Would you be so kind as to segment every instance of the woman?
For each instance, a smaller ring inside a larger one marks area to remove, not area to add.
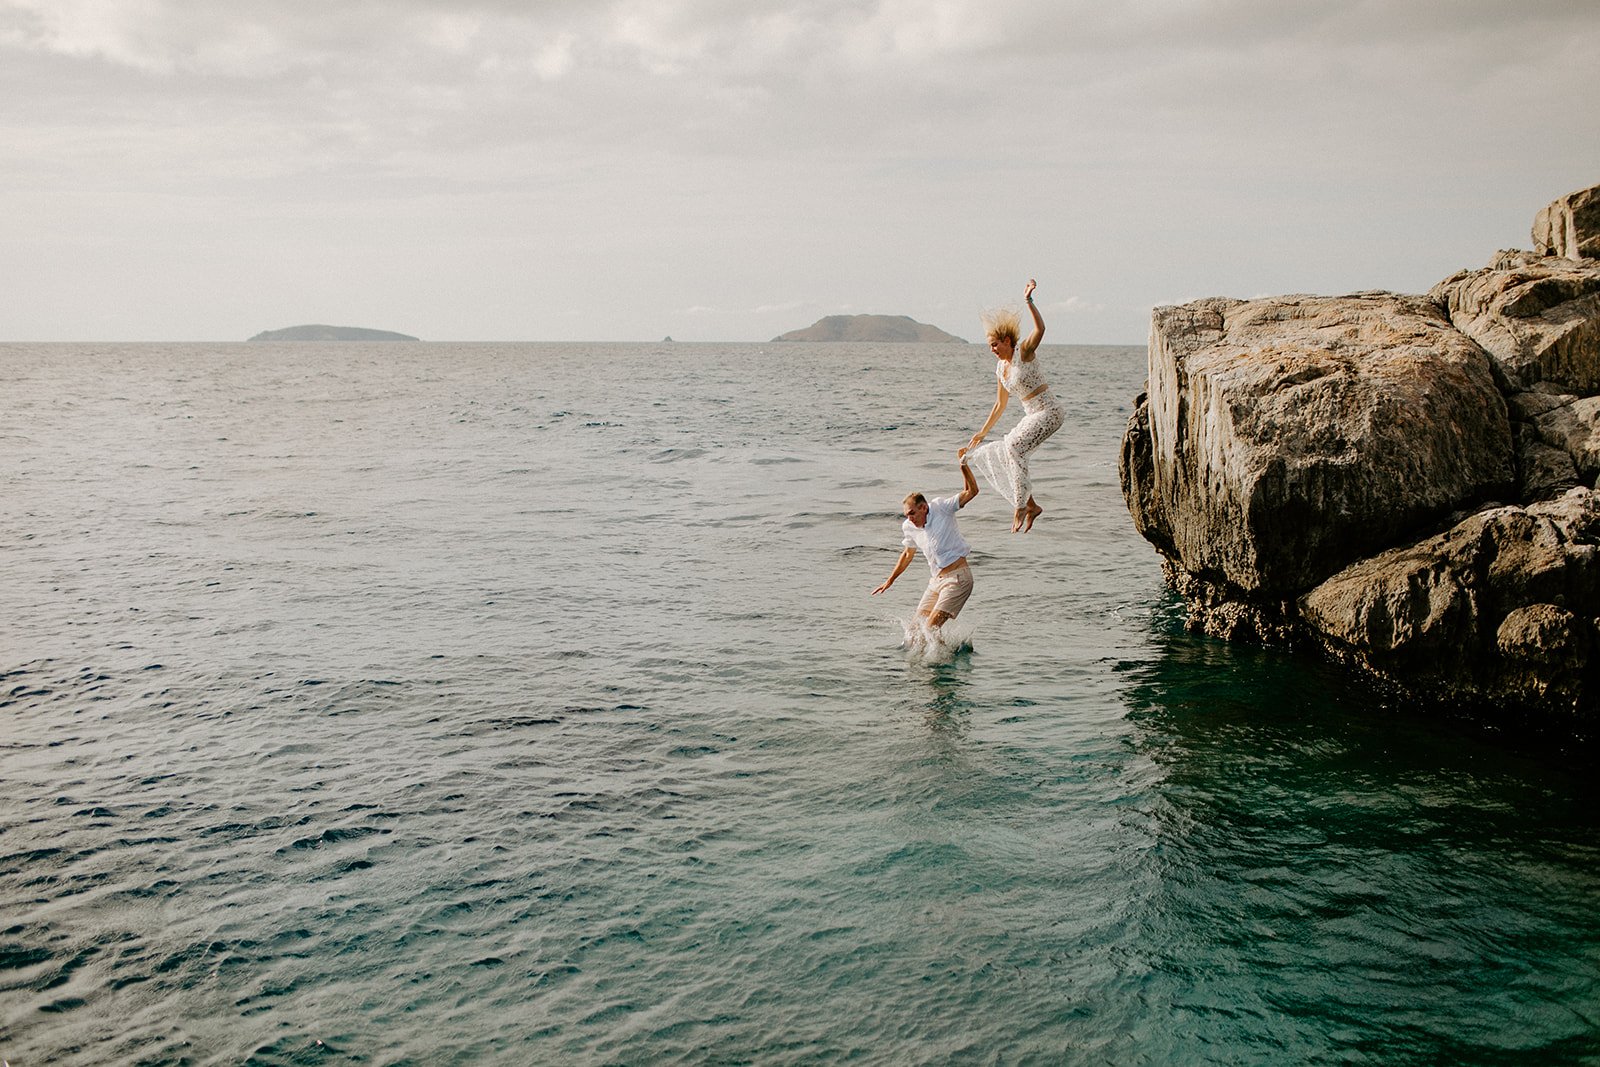
[[[1014,509],[1012,532],[1028,532],[1043,510],[1033,498],[1028,463],[1030,455],[1063,424],[1066,411],[1045,380],[1036,354],[1046,328],[1032,298],[1036,282],[1030,278],[1025,289],[1025,302],[1036,327],[1027,339],[1018,344],[1019,316],[1012,310],[992,312],[984,316],[990,350],[996,355],[997,395],[988,419],[957,454],[965,458],[1011,503]],[[1020,396],[1025,416],[1003,440],[978,447],[1003,414],[1012,395]]]

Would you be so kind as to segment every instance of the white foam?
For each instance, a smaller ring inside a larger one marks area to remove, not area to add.
[[[973,630],[952,621],[936,629],[928,627],[919,620],[906,620],[896,618],[896,622],[902,630],[902,647],[908,654],[909,662],[930,665],[949,664],[958,654],[971,651]]]

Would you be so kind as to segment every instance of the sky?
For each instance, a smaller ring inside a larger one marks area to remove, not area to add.
[[[238,341],[265,330],[312,322],[392,330],[436,341],[762,341],[830,314],[902,314],[977,341],[983,309],[1017,300],[1032,276],[1051,343],[1144,344],[1152,307],[1206,297],[1426,289],[1459,269],[1484,266],[1498,248],[1528,248],[1534,213],[1559,196],[1600,183],[1600,1],[1578,0],[381,0],[0,0],[0,341]]]

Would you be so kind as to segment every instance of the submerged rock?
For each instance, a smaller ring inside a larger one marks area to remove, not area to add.
[[[1147,383],[1124,435],[1119,465],[1124,496],[1137,528],[1160,551],[1169,583],[1188,602],[1190,627],[1228,638],[1307,641],[1392,683],[1419,700],[1488,707],[1503,717],[1529,718],[1593,735],[1600,719],[1600,428],[1600,260],[1600,186],[1546,207],[1535,223],[1536,252],[1500,252],[1484,270],[1458,272],[1423,297],[1382,292],[1242,300],[1213,298],[1153,311]]]

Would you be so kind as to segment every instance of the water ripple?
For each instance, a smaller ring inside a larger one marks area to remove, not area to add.
[[[1150,550],[1132,534],[1117,488],[1115,449],[1144,365],[1138,350],[1046,349],[1074,385],[1073,420],[1038,458],[1039,491],[1060,504],[1024,539],[988,495],[962,514],[978,574],[961,655],[919,662],[900,647],[916,581],[869,599],[899,550],[894,509],[906,489],[953,490],[952,448],[985,406],[986,358],[977,346],[824,346],[770,353],[763,346],[407,346],[262,350],[249,346],[0,346],[12,420],[3,438],[0,684],[0,1052],[10,1063],[988,1063],[1583,1062],[1600,1056],[1600,884],[1592,786],[1578,768],[1409,714],[1318,664],[1288,653],[1227,647],[1185,634]],[[881,397],[924,382],[927,400],[885,418]],[[612,362],[621,391],[567,369],[587,358]]]

